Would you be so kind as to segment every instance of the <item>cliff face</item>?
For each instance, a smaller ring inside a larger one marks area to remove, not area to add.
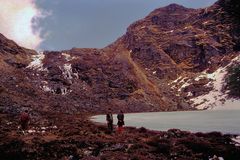
[[[159,67],[163,69],[171,70],[168,68],[178,68],[187,71],[201,71],[211,67],[215,67],[223,55],[228,55],[235,51],[238,51],[238,39],[239,37],[235,30],[240,26],[236,22],[237,18],[225,12],[223,8],[216,3],[214,6],[204,9],[197,10],[187,9],[181,6],[175,5],[170,5],[165,8],[156,10],[144,19],[137,22],[128,28],[128,32],[125,36],[125,43],[128,49],[133,50],[133,58],[138,60],[146,66],[148,66],[152,69]],[[177,78],[173,76],[172,79]]]
[[[228,2],[224,1],[220,1],[213,5],[204,9],[193,10],[174,4],[156,10],[151,13],[145,18],[136,22],[128,28],[127,33],[120,40],[131,53],[131,58],[142,67],[144,72],[150,79],[154,79],[155,84],[161,84],[160,88],[163,90],[164,96],[168,95],[167,99],[177,106],[177,109],[187,106],[186,102],[192,106],[199,108],[206,108],[221,104],[212,101],[226,101],[226,96],[222,90],[223,82],[226,75],[226,64],[233,63],[232,59],[239,55],[239,17],[238,10],[239,2],[235,1]],[[221,68],[225,74],[219,72]],[[211,95],[214,91],[215,96]],[[218,93],[215,93],[215,89]],[[172,93],[176,95],[168,94]]]
[[[116,112],[119,108],[129,112],[152,111],[181,110],[193,109],[199,105],[195,100],[197,97],[205,95],[214,90],[214,79],[209,78],[209,75],[215,73],[218,69],[227,65],[239,54],[240,47],[239,34],[239,2],[235,1],[224,1],[222,0],[210,7],[203,9],[190,9],[174,4],[156,10],[151,13],[145,18],[134,23],[127,29],[127,33],[112,44],[102,49],[84,49],[74,48],[70,50],[58,52],[47,52],[40,53],[22,48],[12,41],[8,40],[2,35],[0,35],[1,85],[1,90],[0,97],[2,101],[1,110],[16,110],[23,107],[44,110],[49,110],[69,112],[103,112],[109,107],[113,108]]]

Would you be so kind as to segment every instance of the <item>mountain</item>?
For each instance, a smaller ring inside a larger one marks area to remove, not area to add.
[[[0,106],[2,111],[18,112],[22,107],[37,110],[50,110],[71,113],[81,112],[104,113],[109,106],[116,112],[120,108],[127,112],[164,111],[202,109],[212,107],[227,100],[227,91],[222,90],[222,85],[228,66],[239,60],[240,47],[239,20],[239,2],[235,0],[220,0],[212,6],[202,9],[189,9],[176,4],[172,4],[163,8],[156,9],[146,17],[129,26],[126,33],[116,41],[103,49],[75,48],[70,50],[38,52],[21,47],[1,34],[0,39],[0,54],[1,88],[0,96],[1,102]]]
[[[107,108],[111,107],[115,113],[120,109],[126,112],[190,110],[213,108],[221,106],[228,107],[232,105],[239,107],[239,100],[229,97],[228,87],[225,86],[225,77],[229,74],[228,69],[233,65],[240,64],[239,8],[240,4],[237,0],[220,0],[210,7],[203,9],[189,9],[176,4],[172,4],[166,7],[157,9],[143,19],[136,22],[129,26],[126,33],[115,42],[102,49],[75,48],[63,51],[50,51],[38,52],[24,48],[0,34],[0,147],[1,159],[16,159],[20,160],[33,159],[87,159],[135,159],[139,160],[152,159],[182,159],[186,160],[197,159],[240,159],[239,136],[230,134],[224,135],[218,132],[203,133],[199,132],[195,133],[173,129],[166,131],[152,131],[144,128],[124,127],[124,133],[114,133],[110,134],[105,125],[97,125],[90,121],[90,115],[101,113],[105,113]],[[28,130],[22,131],[19,127],[19,113],[26,109],[29,111],[31,120]],[[240,74],[238,68],[231,77],[236,77]],[[229,87],[238,86],[238,79],[234,79],[234,84]]]

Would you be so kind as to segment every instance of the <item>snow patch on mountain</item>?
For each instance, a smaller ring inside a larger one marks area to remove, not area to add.
[[[58,89],[54,88],[56,89],[53,89],[47,85],[43,85],[45,86],[42,86],[43,91],[48,92],[55,94],[67,95],[69,93],[73,91],[71,90],[69,90],[65,87],[60,88],[59,87],[60,91],[59,93]]]
[[[179,92],[186,87],[192,84],[188,82],[190,81],[190,79],[185,82],[183,81],[184,82],[178,90]],[[187,78],[183,79],[184,80]],[[181,80],[181,82],[182,82],[182,81]]]
[[[65,63],[62,67],[58,67],[62,70],[63,77],[71,82],[71,81],[74,77],[78,79],[79,77],[78,73],[74,73],[72,67],[73,66],[69,63],[66,64]]]
[[[236,136],[238,137],[232,138],[232,140],[235,144],[236,146],[240,146],[240,136]]]
[[[62,56],[64,56],[66,61],[68,62],[72,60],[76,59],[76,57],[72,56],[71,55],[64,52],[63,51]]]
[[[215,107],[228,108],[226,107],[231,106],[231,103],[235,103],[236,100],[230,99],[228,99],[227,94],[222,92],[222,89],[225,84],[224,83],[224,79],[227,73],[227,68],[233,64],[235,62],[240,62],[240,56],[238,56],[232,60],[229,64],[224,67],[221,67],[214,72],[210,74],[207,74],[205,70],[201,75],[196,78],[195,79],[195,80],[199,80],[202,78],[206,78],[212,80],[207,84],[205,85],[209,86],[213,86],[213,90],[211,91],[207,94],[192,98],[192,99],[189,100],[192,101],[194,106],[198,109],[211,109]],[[240,103],[240,101],[237,102]]]
[[[213,80],[217,79],[216,78],[216,72],[210,74],[206,73],[206,71],[205,71],[203,72],[201,73],[203,74],[201,74],[194,79],[196,81],[198,81],[205,78]]]
[[[61,88],[61,93],[62,95],[66,95],[68,92],[67,88]]]
[[[219,157],[215,155],[211,158],[208,159],[211,160],[224,160],[224,158],[223,157]]]
[[[32,58],[32,62],[30,62],[30,64],[26,67],[28,68],[41,71],[47,71],[47,69],[45,68],[43,68],[43,61],[45,58],[45,56],[43,52],[38,52],[38,53],[37,55],[33,55]]]
[[[184,77],[180,76],[176,79],[173,81],[167,84],[172,87],[171,88],[175,88],[176,86],[175,85],[176,83]],[[172,85],[172,86],[171,85]]]
[[[41,89],[46,92],[52,92],[53,94],[54,90],[48,86],[48,82],[46,81],[42,81],[42,85]]]
[[[178,92],[179,92],[183,91],[181,90],[188,86],[191,85],[190,81],[192,80],[188,78],[190,77],[186,77],[180,76],[178,78],[170,83],[167,84],[170,85],[172,89],[174,89],[178,88]]]
[[[53,90],[48,86],[45,85],[41,88],[46,92],[51,92]]]
[[[212,109],[215,110],[239,110],[240,108],[240,100],[236,100],[236,99],[231,98],[226,100],[225,100],[224,104],[221,105],[214,108]]]
[[[73,71],[72,73],[72,68],[71,64],[64,64],[62,70],[64,78],[67,79],[71,80],[73,77],[72,78]]]
[[[42,85],[41,89],[46,92],[49,92],[55,94],[67,95],[69,93],[73,91],[69,89],[68,89],[65,87],[61,87],[52,85],[52,86],[47,83],[49,82],[45,81],[42,81]]]

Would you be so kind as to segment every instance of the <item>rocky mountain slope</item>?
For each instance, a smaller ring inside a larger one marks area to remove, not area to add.
[[[233,61],[238,61],[240,47],[239,24],[239,4],[236,0],[228,1],[220,0],[212,6],[204,9],[190,9],[174,4],[153,11],[147,17],[132,24],[127,30],[126,34],[110,45],[102,49],[85,49],[75,48],[63,51],[45,51],[40,53],[20,47],[2,35],[0,36],[1,84],[1,111],[16,110],[24,107],[29,109],[33,108],[37,110],[51,110],[63,112],[104,112],[109,106],[116,111],[120,108],[128,112],[151,111],[186,110],[197,108],[201,109],[213,106],[215,102],[224,102],[228,96],[222,91],[222,83],[224,74],[222,70]]]

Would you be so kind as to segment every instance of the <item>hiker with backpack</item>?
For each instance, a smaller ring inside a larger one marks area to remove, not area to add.
[[[121,109],[117,116],[118,121],[117,126],[118,124],[118,131],[120,134],[123,130],[123,125],[125,125],[124,120],[124,114],[122,110]]]
[[[108,112],[106,115],[106,119],[109,132],[112,133],[113,131],[113,118],[112,113],[110,108],[109,107]]]
[[[23,131],[27,129],[28,128],[29,120],[30,122],[30,117],[28,113],[28,110],[25,110],[25,111],[21,113],[20,118],[20,122],[21,128]]]

